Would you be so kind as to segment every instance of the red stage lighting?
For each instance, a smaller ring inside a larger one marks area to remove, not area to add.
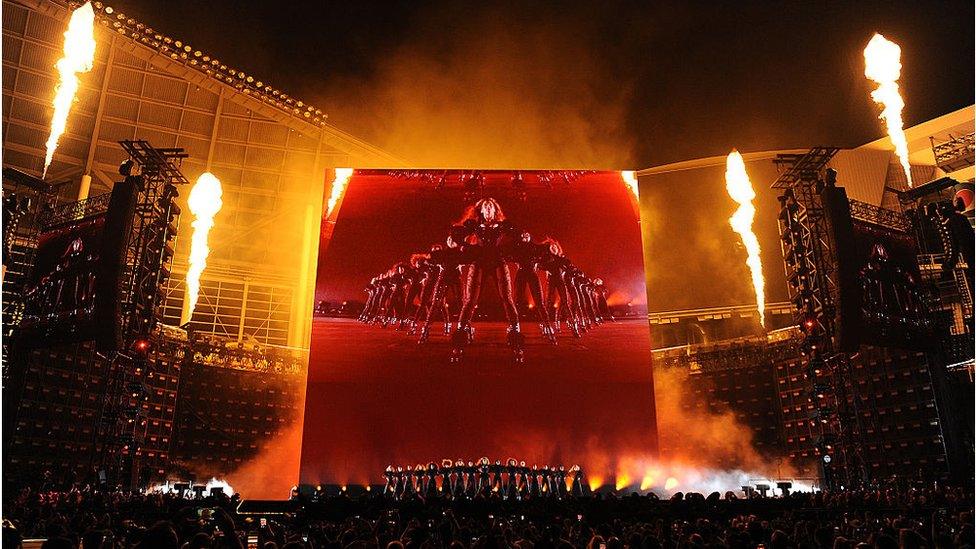
[[[133,352],[139,355],[146,355],[150,349],[151,346],[149,341],[147,339],[143,339],[139,338],[133,342],[132,347]]]

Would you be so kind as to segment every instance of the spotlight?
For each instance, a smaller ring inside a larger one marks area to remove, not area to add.
[[[809,334],[814,332],[817,326],[817,322],[816,318],[812,317],[807,317],[802,323],[804,331]]]

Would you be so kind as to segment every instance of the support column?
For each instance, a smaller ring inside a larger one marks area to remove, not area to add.
[[[242,305],[241,305],[239,325],[237,340],[238,342],[242,342],[244,336],[245,322],[247,311],[247,303],[250,285],[249,280],[245,279],[243,285]]]
[[[318,234],[318,220],[317,209],[314,204],[308,203],[305,209],[301,255],[299,266],[299,278],[293,293],[288,345],[294,347],[308,348],[310,341],[310,325],[314,299],[314,277],[317,255],[313,252],[317,249],[315,239]]]

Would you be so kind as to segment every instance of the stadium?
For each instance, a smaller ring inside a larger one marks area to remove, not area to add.
[[[105,2],[3,0],[3,507],[5,544],[140,545],[164,540],[219,545],[492,545],[612,546],[670,544],[825,545],[820,527],[842,523],[830,539],[865,540],[869,530],[841,517],[878,507],[889,523],[873,533],[906,544],[971,545],[974,464],[972,251],[974,159],[972,104],[899,130],[905,146],[890,135],[851,148],[804,142],[795,148],[708,157],[647,167],[618,165],[520,166],[434,164],[391,153],[339,128],[326,113],[243,67],[236,67]],[[55,139],[64,61],[85,47],[89,25],[94,48],[88,70],[71,70],[78,89],[63,105],[62,134]],[[143,527],[61,524],[53,516],[72,512],[138,519]],[[651,531],[653,521],[689,520],[687,531]],[[706,521],[728,525],[721,536]],[[748,225],[735,224],[745,207]]]

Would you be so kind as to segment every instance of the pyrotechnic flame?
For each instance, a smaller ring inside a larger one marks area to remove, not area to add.
[[[761,324],[765,326],[764,311],[765,307],[764,284],[760,254],[760,244],[752,228],[756,210],[752,203],[756,196],[754,189],[746,171],[742,155],[737,151],[733,150],[727,157],[726,184],[727,192],[732,199],[740,205],[730,220],[733,230],[739,234],[748,255],[746,263],[750,269],[757,302],[757,307]]]
[[[188,199],[188,205],[190,212],[195,216],[191,225],[193,229],[186,278],[187,295],[189,303],[187,319],[191,318],[199,297],[200,278],[205,268],[210,251],[208,244],[208,236],[211,229],[214,225],[214,217],[220,210],[222,206],[222,190],[220,181],[212,173],[204,172],[199,177],[190,192]]]
[[[46,172],[52,162],[54,153],[65,130],[68,116],[79,86],[78,74],[89,72],[93,67],[96,45],[94,34],[95,16],[91,3],[86,3],[72,13],[67,29],[64,34],[63,57],[55,64],[59,75],[59,81],[55,89],[53,104],[54,109],[49,136],[46,145],[46,154],[42,178],[46,176]]]
[[[229,483],[223,479],[211,478],[206,485],[206,492],[209,493],[214,488],[223,488],[224,493],[229,496],[233,495],[235,493]]]
[[[349,180],[353,174],[353,169],[349,168],[335,168],[335,177],[332,182],[330,194],[325,213],[327,218],[331,215],[340,198],[341,198],[348,184]]]
[[[638,180],[636,176],[636,171],[626,170],[620,172],[622,178],[625,183],[629,188],[635,197],[639,200],[639,189]]]
[[[232,488],[226,480],[220,479],[213,477],[205,484],[205,491],[209,494],[212,488],[223,488],[224,493],[229,496],[233,495],[235,493]],[[175,485],[170,483],[168,480],[163,483],[153,485],[147,489],[147,493],[176,493]]]
[[[909,188],[913,186],[910,168],[907,140],[903,128],[902,110],[906,104],[899,91],[898,81],[902,67],[900,58],[901,54],[900,47],[877,32],[864,49],[865,65],[865,76],[879,85],[872,93],[871,98],[883,108],[879,117],[885,121],[888,133],[907,179]]]
[[[678,480],[674,477],[669,477],[665,483],[664,489],[670,491],[675,489],[679,484]]]

